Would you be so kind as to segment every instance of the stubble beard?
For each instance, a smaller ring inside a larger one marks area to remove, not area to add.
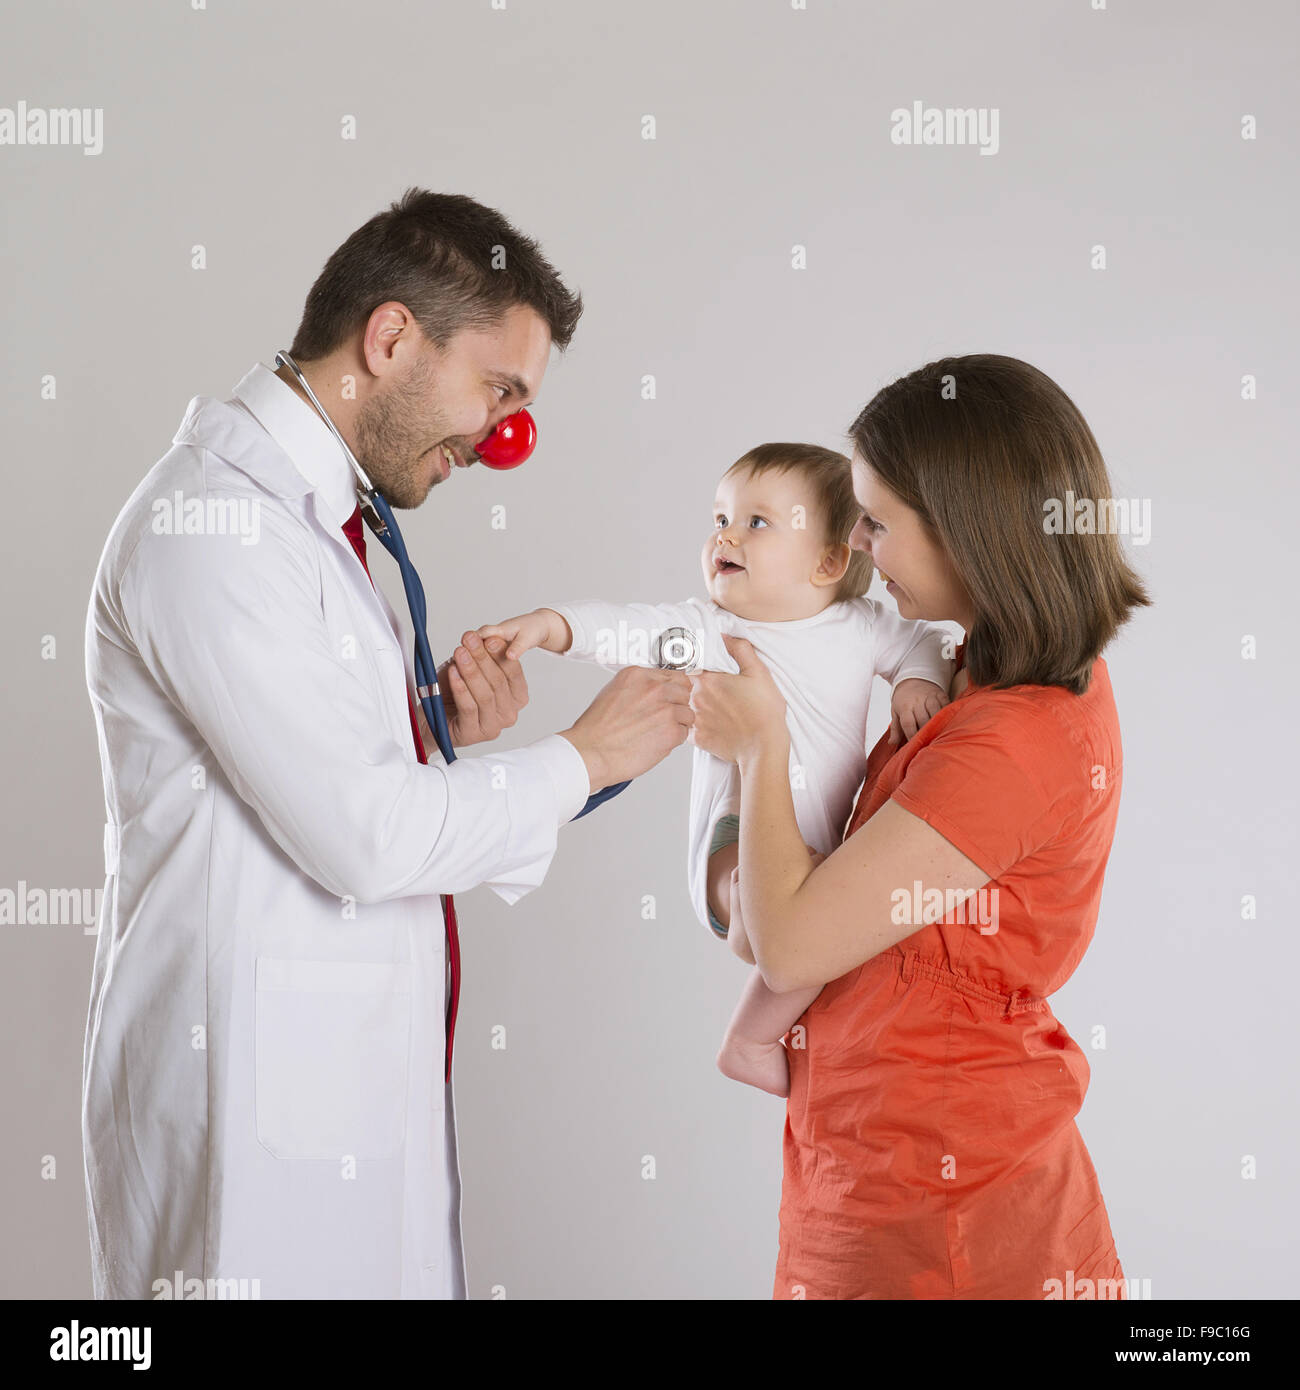
[[[438,415],[432,391],[433,369],[421,358],[404,381],[366,403],[357,414],[355,424],[358,460],[379,492],[393,508],[411,509],[423,504],[430,490],[430,456],[420,457],[429,446]],[[432,409],[435,421],[432,427],[427,422]]]

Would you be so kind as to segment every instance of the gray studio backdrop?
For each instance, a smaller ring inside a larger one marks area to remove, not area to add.
[[[1053,1006],[1093,1066],[1080,1125],[1098,1169],[1125,1272],[1158,1298],[1296,1295],[1295,872],[1294,585],[1296,15],[1292,4],[1062,0],[871,4],[840,0],[727,0],[296,3],[83,3],[11,6],[0,61],[0,106],[98,109],[78,145],[0,145],[4,273],[4,812],[0,888],[101,888],[103,795],[82,657],[85,605],[107,529],[140,477],[167,449],[191,396],[225,396],[250,365],[289,345],[309,283],[339,241],[412,184],[476,196],[535,237],[588,305],[570,352],[553,358],[536,409],[542,443],[525,470],[458,474],[404,524],[430,591],[430,633],[440,660],[466,628],[565,598],[676,599],[701,591],[698,558],[718,474],[753,443],[798,438],[833,445],[878,386],[937,355],[992,350],[1033,361],[1073,395],[1106,452],[1117,495],[1150,503],[1151,535],[1129,551],[1157,600],[1108,651],[1126,750],[1123,802],[1095,944]],[[719,1076],[713,1058],[745,971],[690,915],[684,875],[689,752],[681,749],[610,807],[564,830],[548,880],[511,910],[483,888],[461,898],[465,981],[456,1055],[471,1297],[769,1297],[776,1254],[783,1102]],[[90,1295],[79,1121],[80,1066],[94,939],[80,924],[1,926],[0,1295]],[[504,747],[568,726],[608,676],[537,653],[525,659],[532,699]],[[997,112],[997,143],[896,144],[894,112],[917,104]],[[883,728],[889,695],[879,684],[873,722]],[[400,605],[386,556],[374,568]]]

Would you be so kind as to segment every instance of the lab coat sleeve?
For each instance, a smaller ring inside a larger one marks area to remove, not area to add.
[[[246,545],[238,535],[155,535],[146,531],[123,568],[120,585],[122,622],[145,667],[196,732],[196,757],[207,747],[234,789],[296,865],[330,892],[366,903],[401,897],[465,891],[487,882],[509,903],[541,882],[557,845],[558,827],[576,815],[589,791],[589,777],[580,753],[558,733],[518,750],[441,765],[421,765],[393,736],[358,668],[361,659],[335,651],[323,614],[318,539],[304,524],[274,506],[262,506],[259,543]],[[172,775],[190,777],[189,761]]]
[[[692,598],[674,604],[610,603],[599,600],[547,605],[564,617],[569,624],[574,641],[565,656],[590,661],[610,671],[633,665],[654,667],[654,637],[669,627],[689,628],[700,644],[700,669],[736,672],[740,669],[722,643],[724,613],[716,605]]]
[[[882,604],[863,598],[860,602],[869,605],[875,639],[875,672],[893,686],[907,677],[930,680],[948,690],[955,668],[955,659],[944,655],[945,644],[953,641],[940,625],[918,620],[907,620]]]

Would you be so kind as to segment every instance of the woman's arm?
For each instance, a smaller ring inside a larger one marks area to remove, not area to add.
[[[706,867],[706,887],[707,905],[714,918],[725,929],[725,937],[734,954],[752,966],[756,963],[749,945],[737,891],[739,860],[739,842],[733,839],[710,854]],[[828,856],[805,843],[805,848],[814,867]]]
[[[736,676],[708,672],[692,679],[696,745],[739,765],[741,779],[739,900],[750,947],[769,988],[779,993],[826,984],[937,920],[989,881],[990,876],[927,823],[891,800],[822,863],[812,867],[796,820],[789,778],[790,741],[783,700],[772,677],[746,640],[727,636],[723,641],[741,669]],[[992,748],[998,768],[1007,762],[1004,745]],[[918,900],[932,906],[916,913],[911,906]]]
[[[788,774],[788,744],[769,739],[740,761],[742,789],[739,894],[749,944],[768,987],[779,992],[821,985],[838,978],[931,922],[941,920],[957,899],[969,896],[989,881],[989,876],[924,821],[890,800],[853,835],[813,869],[795,819]],[[940,889],[942,897],[914,921],[911,905],[929,890]]]

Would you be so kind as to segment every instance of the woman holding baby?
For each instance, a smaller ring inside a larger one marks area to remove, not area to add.
[[[732,528],[748,536],[749,511],[782,512],[771,487],[761,510],[730,490],[760,476],[761,449],[729,471],[717,493],[719,537],[705,548],[711,603],[626,610],[695,627],[716,652],[693,682],[695,748],[734,767],[738,790],[720,779],[692,839],[706,838],[709,922],[755,970],[718,1061],[725,1073],[788,1097],[775,1298],[1025,1299],[1124,1296],[1124,1278],[1096,1176],[1075,1121],[1089,1080],[1088,1061],[1045,1002],[1075,971],[1092,937],[1119,805],[1122,745],[1103,649],[1146,595],[1113,534],[1062,533],[1043,518],[1064,497],[1109,497],[1108,473],[1090,430],[1071,400],[1045,375],[1018,359],[981,354],[932,362],[877,393],[852,424],[852,494],[834,507],[836,536],[787,536],[784,565],[743,581],[776,583],[784,609],[723,593]],[[836,805],[828,854],[808,843],[809,792],[791,770],[820,756],[804,734],[810,702],[822,719],[855,724],[842,757],[860,756]],[[616,614],[597,605],[566,605],[479,630],[527,646],[592,655],[585,631]],[[868,757],[855,805],[867,692],[875,673],[895,682],[893,727]],[[957,623],[966,633],[947,692],[949,664],[936,668],[925,621]],[[873,563],[899,608],[897,618],[863,596]],[[776,481],[797,493],[809,477],[780,465]],[[821,630],[830,659],[815,660],[809,623]],[[731,835],[707,836],[722,809]],[[850,548],[869,560],[845,578]],[[788,660],[780,643],[786,628],[798,642]],[[736,629],[745,622],[771,664]]]
[[[695,744],[738,765],[741,785],[739,864],[731,877],[729,940],[777,992],[822,987],[786,1042],[790,1073],[775,1298],[1043,1299],[1069,1289],[1122,1298],[1123,1275],[1096,1175],[1075,1121],[1090,1076],[1086,1058],[1045,1002],[1073,973],[1092,938],[1118,807],[1123,762],[1118,721],[1102,651],[1134,608],[1150,602],[1112,534],[1056,534],[1043,529],[1049,499],[1110,496],[1109,478],[1095,439],[1073,403],[1047,376],[1017,359],[980,355],[935,361],[878,392],[852,424],[854,490],[863,512],[849,543],[872,557],[903,617],[954,621],[966,632],[950,701],[900,748],[878,744],[839,849],[814,863],[792,815],[783,702],[764,668],[740,640],[727,639],[741,674],[699,676],[693,698]]]

